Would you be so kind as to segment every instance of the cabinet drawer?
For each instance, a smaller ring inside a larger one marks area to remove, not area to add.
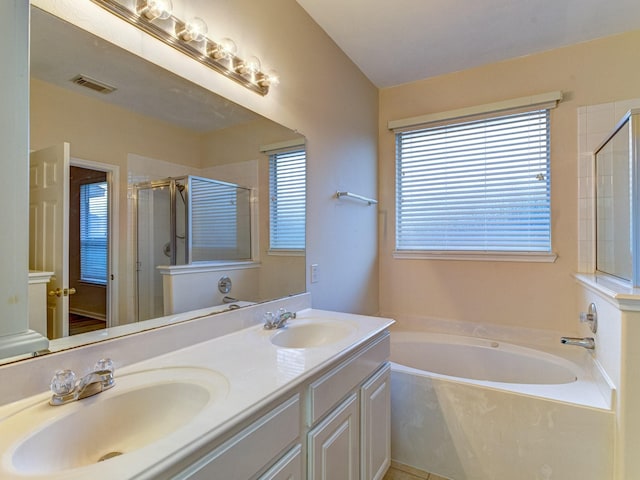
[[[269,470],[260,476],[258,480],[302,480],[302,457],[301,452],[302,448],[300,443],[293,448]]]
[[[342,363],[312,383],[309,388],[309,407],[307,417],[307,425],[311,426],[315,423],[355,387],[374,372],[389,359],[390,351],[390,336],[387,331],[382,337],[364,349]]]
[[[299,439],[300,427],[300,406],[299,395],[296,395],[278,406],[233,437],[193,464],[183,475],[190,479],[206,479],[245,480],[255,477],[256,473],[274,461],[285,449]]]

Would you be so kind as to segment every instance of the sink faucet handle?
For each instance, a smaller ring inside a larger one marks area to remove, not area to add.
[[[58,396],[62,396],[67,395],[71,393],[75,390],[77,378],[74,371],[67,369],[62,370],[57,370],[52,378],[50,386],[52,393]]]
[[[95,372],[96,371],[109,371],[113,373],[115,369],[114,366],[113,361],[109,358],[104,358],[97,361],[94,367]]]
[[[295,319],[296,317],[296,313],[294,312],[289,312],[287,309],[283,308],[279,308],[277,312],[277,318],[280,319]]]
[[[275,326],[276,320],[276,315],[274,312],[268,311],[266,312],[265,312],[263,316],[264,326],[265,329],[271,329]]]

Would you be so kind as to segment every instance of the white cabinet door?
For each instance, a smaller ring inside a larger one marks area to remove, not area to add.
[[[366,480],[382,480],[390,462],[390,365],[386,364],[361,387],[361,479]]]
[[[308,433],[308,451],[309,473],[308,480],[358,480],[360,459],[359,452],[359,419],[358,396],[354,392],[324,420]]]

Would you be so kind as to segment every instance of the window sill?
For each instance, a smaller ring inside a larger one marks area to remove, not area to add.
[[[577,281],[586,288],[590,289],[601,296],[606,299],[621,311],[632,311],[636,312],[640,311],[640,288],[633,287],[631,283],[606,274],[600,273],[587,274],[583,273],[577,273],[573,275]]]
[[[417,259],[440,260],[484,261],[542,263],[554,263],[557,258],[557,254],[544,252],[479,252],[463,251],[459,252],[443,251],[393,251],[393,258],[398,259]]]
[[[267,255],[276,256],[301,257],[305,257],[305,250],[271,250],[271,249],[267,251]]]

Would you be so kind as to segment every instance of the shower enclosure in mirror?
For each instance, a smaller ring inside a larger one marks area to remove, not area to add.
[[[630,110],[621,120],[612,133],[595,152],[596,180],[596,270],[632,283],[634,287],[640,285],[640,174],[638,162],[638,150],[640,146],[640,110]]]
[[[138,321],[154,318],[165,315],[163,285],[163,277],[158,270],[159,266],[187,265],[199,262],[236,261],[251,261],[251,189],[212,179],[188,175],[177,178],[168,178],[160,181],[146,182],[135,185],[137,228],[137,258],[136,262],[138,298]]]

